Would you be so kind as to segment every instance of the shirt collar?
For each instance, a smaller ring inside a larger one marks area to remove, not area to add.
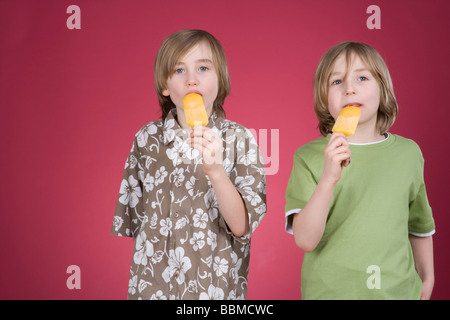
[[[177,120],[177,112],[176,108],[172,108],[164,120],[163,132],[164,142],[165,145],[171,144],[170,143],[175,140],[176,135],[183,131],[187,136],[187,133],[179,124]],[[221,120],[221,117],[218,116],[216,112],[213,112],[211,116],[209,117],[207,127],[211,128],[216,127],[216,121],[218,124]]]

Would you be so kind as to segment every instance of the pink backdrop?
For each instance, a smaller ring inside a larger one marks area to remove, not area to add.
[[[288,1],[244,0],[212,1],[84,1],[28,1],[2,0],[0,4],[0,163],[2,181],[0,185],[1,242],[0,299],[126,299],[132,241],[109,234],[124,166],[134,135],[141,126],[158,118],[159,112],[153,79],[153,66],[157,49],[166,36],[180,29],[197,28],[208,30],[220,40],[226,51],[232,82],[232,93],[224,105],[228,118],[256,130],[279,131],[279,171],[267,177],[268,212],[253,236],[248,291],[248,299],[300,299],[300,271],[303,253],[284,230],[285,190],[292,165],[292,155],[299,146],[319,136],[313,108],[312,75],[321,55],[331,46],[345,40],[364,41],[375,47],[385,59],[391,72],[400,109],[399,117],[391,131],[414,140],[421,146],[426,161],[425,176],[429,197],[438,230],[434,237],[436,281],[433,299],[450,299],[449,217],[448,212],[449,149],[447,122],[450,116],[448,100],[450,1],[368,1],[354,0]],[[366,8],[373,3],[381,7],[381,30],[368,30]],[[81,8],[81,30],[68,30],[66,8],[73,3]],[[81,290],[69,290],[66,285],[68,265],[78,265],[81,270]]]

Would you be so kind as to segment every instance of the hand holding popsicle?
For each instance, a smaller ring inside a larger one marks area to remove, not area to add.
[[[183,102],[184,111],[187,124],[192,127],[190,146],[198,150],[202,153],[203,164],[203,168],[206,174],[209,176],[222,169],[223,171],[222,160],[222,140],[210,128],[205,127],[208,123],[208,119],[201,94],[191,93],[184,97]]]
[[[350,148],[349,144],[344,134],[336,133],[337,134],[332,134],[324,152],[324,168],[321,179],[327,181],[333,185],[337,183],[341,176],[342,169],[350,164],[350,156],[351,158]]]
[[[221,138],[215,134],[213,130],[207,127],[196,126],[191,133],[191,137],[190,144],[191,147],[200,151],[202,155],[203,163],[203,170],[210,178],[214,175],[221,173],[224,169],[222,163],[223,162],[222,155],[223,142]]]
[[[361,114],[360,108],[352,106],[342,109],[332,129],[333,132],[325,150],[324,169],[323,176],[334,184],[340,180],[342,168],[347,167],[350,163],[350,148],[346,137],[350,136],[354,134]]]

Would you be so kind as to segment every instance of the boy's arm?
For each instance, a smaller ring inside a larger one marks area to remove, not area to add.
[[[311,252],[317,245],[322,237],[325,227],[330,205],[334,190],[334,184],[326,182],[325,180],[321,179],[318,184],[313,194],[305,207],[298,213],[294,215],[292,226],[296,245],[306,252]]]
[[[246,234],[249,230],[249,221],[247,211],[243,200],[233,184],[232,183],[222,166],[222,170],[219,170],[213,174],[208,175],[210,180],[219,204],[221,214],[228,226],[235,236],[240,237]]]
[[[430,299],[431,295],[434,285],[434,274],[433,251],[433,243],[432,236],[422,237],[415,236],[410,234],[409,237],[413,253],[415,265],[416,270],[420,277],[422,281],[422,291],[420,299],[422,300],[426,300]]]
[[[222,141],[210,128],[204,127],[195,127],[191,133],[191,147],[192,147],[202,152],[203,164],[204,173],[209,177],[217,199],[219,204],[220,211],[227,225],[236,237],[240,237],[244,235],[250,230],[249,225],[249,220],[246,207],[244,201],[226,173],[222,164]]]
[[[350,149],[346,138],[343,134],[333,133],[331,136],[324,153],[324,170],[315,190],[305,207],[298,213],[296,213],[293,219],[293,231],[296,244],[303,250],[309,252],[315,248],[321,239],[326,226],[326,222],[335,187],[341,176],[342,168],[349,165],[350,161]]]

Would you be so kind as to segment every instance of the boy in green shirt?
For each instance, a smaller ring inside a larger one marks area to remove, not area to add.
[[[330,49],[322,58],[316,71],[314,84],[315,96],[315,110],[319,120],[319,129],[323,136],[299,148],[294,155],[294,162],[286,193],[286,230],[294,234],[296,244],[306,251],[303,262],[301,280],[302,299],[429,299],[434,285],[432,237],[435,227],[426,193],[423,176],[424,161],[420,149],[413,141],[387,132],[394,122],[398,111],[388,70],[382,58],[372,47],[362,43],[344,42]],[[349,137],[339,133],[329,134],[340,111],[349,104],[361,108],[361,116],[355,134]]]

